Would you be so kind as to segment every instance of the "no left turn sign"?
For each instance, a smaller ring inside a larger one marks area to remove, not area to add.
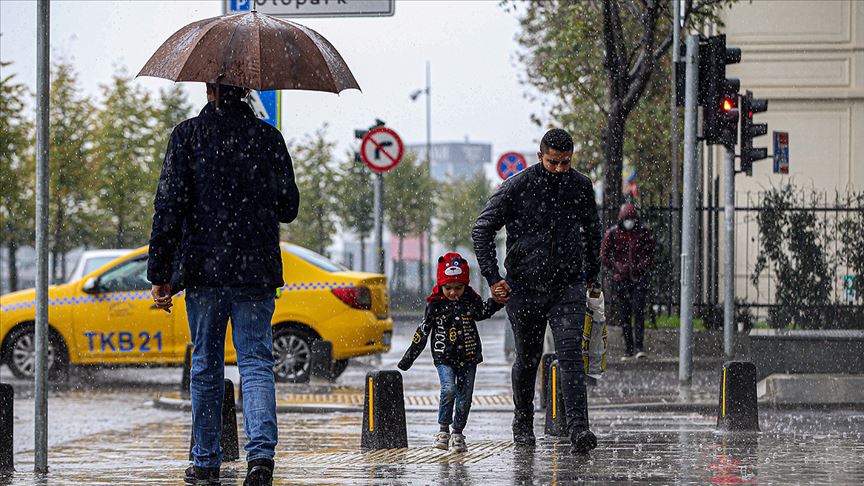
[[[404,149],[402,141],[395,131],[385,127],[376,127],[368,132],[364,137],[361,143],[361,157],[365,164],[372,170],[378,172],[385,172],[394,168],[398,165],[402,158]]]

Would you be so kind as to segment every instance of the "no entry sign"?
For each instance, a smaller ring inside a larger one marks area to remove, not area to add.
[[[523,170],[527,167],[527,163],[525,159],[521,154],[514,152],[509,152],[502,155],[499,159],[497,165],[497,171],[500,177],[505,180]]]
[[[364,137],[361,143],[361,157],[365,164],[372,170],[378,172],[385,172],[394,168],[398,165],[402,158],[404,149],[402,141],[395,131],[385,127],[376,127],[368,132]]]

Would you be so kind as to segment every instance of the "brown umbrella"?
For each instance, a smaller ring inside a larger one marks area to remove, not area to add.
[[[137,76],[153,76],[178,81],[193,81],[225,84],[260,90],[289,89],[321,91],[337,93],[350,88],[360,89],[358,83],[339,53],[322,35],[302,25],[255,12],[225,15],[194,22],[182,28],[165,41],[143,67]]]

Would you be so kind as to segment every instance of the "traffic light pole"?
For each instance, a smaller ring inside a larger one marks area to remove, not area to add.
[[[689,391],[692,380],[692,339],[694,260],[696,219],[695,210],[698,168],[697,111],[697,92],[699,72],[699,37],[694,35],[689,35],[686,41],[684,137],[683,191],[682,218],[680,293],[679,371],[679,393],[682,399],[689,400]]]
[[[734,199],[735,183],[735,157],[734,150],[727,147],[725,151],[724,184],[725,195],[724,212],[725,227],[724,250],[724,354],[727,360],[732,358],[733,350],[733,333],[735,306],[735,245],[734,241],[735,235],[735,203]]]
[[[385,274],[385,267],[383,241],[383,200],[384,196],[383,177],[383,173],[376,172],[374,178],[374,216],[375,246],[375,267],[377,272],[381,274]]]

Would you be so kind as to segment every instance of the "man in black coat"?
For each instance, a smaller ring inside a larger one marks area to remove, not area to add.
[[[191,394],[193,421],[193,465],[186,470],[185,481],[190,484],[218,484],[222,454],[220,445],[224,368],[224,346],[227,322],[230,316],[242,385],[248,469],[245,485],[271,484],[274,452],[277,439],[271,321],[274,310],[275,289],[283,285],[278,223],[294,221],[300,204],[291,160],[280,131],[255,117],[243,98],[248,90],[231,86],[208,84],[208,103],[198,116],[177,125],[169,140],[154,204],[155,211],[149,249],[148,274],[156,306],[170,312],[172,296],[185,288],[187,312],[192,343]]]
[[[515,410],[513,424],[514,441],[518,444],[533,445],[534,386],[547,321],[552,330],[561,370],[565,409],[573,453],[585,453],[596,447],[596,438],[589,428],[581,346],[585,312],[586,285],[594,286],[599,272],[600,225],[591,180],[570,167],[573,150],[573,139],[563,129],[552,129],[543,136],[537,156],[540,162],[505,181],[490,198],[474,225],[472,236],[479,265],[496,298],[505,303],[515,338],[516,358],[511,372]],[[506,280],[499,275],[495,241],[496,233],[505,225],[507,234],[505,267],[507,274]]]

